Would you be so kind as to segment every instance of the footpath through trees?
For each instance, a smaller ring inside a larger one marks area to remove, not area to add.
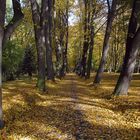
[[[134,79],[132,83],[131,87],[129,91],[129,96],[125,97],[114,97],[110,98],[113,88],[118,77],[118,75],[110,74],[104,74],[104,79],[100,86],[95,87],[91,86],[92,82],[92,78],[89,80],[85,80],[80,78],[74,74],[69,74],[62,80],[56,79],[56,83],[52,82],[48,82],[48,93],[40,93],[36,87],[36,81],[35,77],[31,82],[29,79],[6,82],[3,89],[4,97],[3,105],[4,111],[4,120],[6,121],[6,125],[2,132],[2,137],[17,139],[25,138],[37,140],[49,139],[72,140],[76,140],[85,139],[92,140],[96,138],[107,139],[130,139],[134,136],[136,140],[139,136],[138,129],[139,131],[139,121],[138,117],[139,107],[140,102],[138,96],[140,89],[139,85],[140,83],[140,79],[139,75],[134,75]]]

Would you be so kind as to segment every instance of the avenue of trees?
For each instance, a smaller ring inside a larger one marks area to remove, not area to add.
[[[103,78],[103,72],[114,72],[120,74],[116,85],[114,88],[113,95],[128,95],[128,91],[132,77],[134,72],[140,73],[140,1],[138,0],[77,0],[21,0],[11,0],[9,5],[9,0],[0,0],[0,75],[0,127],[4,127],[2,105],[2,82],[21,78],[27,74],[27,75],[31,80],[33,75],[37,77],[36,85],[39,90],[43,92],[47,91],[47,80],[52,80],[54,83],[56,78],[62,79],[69,72],[75,72],[81,77],[87,79],[91,78],[91,72],[96,72],[96,76],[93,80],[93,86],[99,84]]]

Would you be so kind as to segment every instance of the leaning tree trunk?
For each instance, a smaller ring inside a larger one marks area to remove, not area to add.
[[[52,23],[53,9],[53,0],[48,0],[48,4],[47,7],[48,5],[48,10],[46,14],[47,15],[46,19],[47,17],[46,31],[45,35],[46,39],[46,56],[47,72],[47,79],[49,80],[53,80],[54,82],[54,70],[52,58],[52,33],[53,35],[52,31],[53,21]]]
[[[94,83],[98,83],[97,84],[101,82],[102,74],[104,71],[104,69],[106,61],[109,48],[109,40],[112,28],[112,24],[115,16],[116,8],[116,0],[114,0],[112,1],[112,5],[111,9],[109,8],[107,23],[106,31],[104,39],[103,48],[102,56],[101,59],[99,67],[95,78]]]
[[[130,48],[130,50],[127,50],[125,56],[123,67],[123,68],[119,77],[119,79],[116,86],[113,94],[116,95],[127,95],[128,91],[128,90],[132,76],[132,73],[133,75],[136,59],[136,57],[138,53],[138,49],[140,48],[140,27],[139,30],[137,32],[132,44]]]
[[[115,95],[127,95],[128,91],[128,90],[134,69],[137,55],[140,47],[140,26],[137,31],[138,21],[139,17],[140,18],[139,14],[140,8],[140,1],[138,0],[134,0],[133,8],[129,24],[128,35],[127,34],[126,50],[125,54],[124,61],[121,73],[118,80],[117,84],[113,93]]]

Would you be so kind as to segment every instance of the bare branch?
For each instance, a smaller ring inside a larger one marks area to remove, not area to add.
[[[107,19],[97,30],[97,32],[96,30],[94,34],[96,35],[100,30],[107,22]]]
[[[108,0],[107,1],[108,7],[108,11],[112,10],[111,9],[110,1]]]

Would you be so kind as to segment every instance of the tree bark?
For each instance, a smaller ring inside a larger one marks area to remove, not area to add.
[[[92,33],[91,38],[91,40],[90,45],[88,57],[87,68],[87,73],[86,78],[89,79],[90,78],[90,74],[92,66],[92,55],[93,51],[94,39],[94,27],[91,28],[93,28],[91,32],[92,32],[91,35]]]
[[[81,64],[82,68],[81,66],[82,70],[81,68],[81,75],[82,77],[86,76],[86,66],[87,56],[88,46],[89,46],[87,34],[88,28],[88,22],[87,24],[88,20],[88,3],[86,2],[89,2],[85,0],[84,2],[85,6],[85,10],[84,21],[84,35],[83,50]]]
[[[140,17],[139,13],[140,9],[140,1],[138,0],[134,0],[134,2],[131,16],[129,24],[127,39],[126,46],[126,50],[124,60],[123,66],[117,83],[113,93],[115,95],[126,95],[128,94],[128,90],[134,69],[137,55],[140,47],[140,26],[137,31],[138,21],[138,20]]]
[[[36,33],[41,36],[37,38],[39,39],[36,41],[37,48],[38,52],[37,50],[38,62],[38,74],[37,87],[38,87],[40,91],[45,91],[46,90],[45,81],[45,74],[46,76],[45,72],[46,74],[45,69],[45,62],[46,64],[45,57],[46,59],[45,54],[45,42],[43,41],[44,37],[44,33],[40,33],[44,31],[41,31]]]
[[[139,30],[138,30],[131,46],[131,50],[126,52],[124,61],[123,68],[119,77],[117,84],[113,93],[115,95],[127,95],[128,91],[128,90],[132,76],[132,75],[134,71],[135,64],[136,58],[138,51],[138,50],[140,47],[140,27]]]
[[[52,20],[53,12],[53,0],[48,0],[47,4],[48,10],[46,14],[47,23],[46,24],[46,30],[45,34],[46,42],[46,55],[47,71],[47,79],[50,80],[54,80],[52,81],[56,80],[54,78],[54,70],[52,58],[52,36],[53,32],[52,34],[53,29],[52,31],[53,24]]]
[[[64,22],[65,28],[64,26],[66,34],[65,35],[66,40],[65,41],[65,48],[63,48],[63,57],[62,72],[63,77],[67,71],[68,73],[68,62],[67,58],[68,44],[68,39],[69,33],[68,29],[69,31],[68,17],[68,9],[69,11],[68,7],[69,9],[69,4],[68,0],[67,0],[66,11],[64,17]]]
[[[46,64],[45,57],[46,52],[45,43],[45,37],[44,35],[45,21],[47,21],[43,18],[46,17],[44,15],[46,11],[46,2],[47,2],[46,0],[42,0],[41,12],[40,14],[39,6],[36,0],[30,0],[31,3],[32,15],[33,20],[34,24],[35,38],[37,51],[38,65],[38,74],[37,87],[38,87],[40,91],[44,91],[46,90],[45,81],[45,68]]]
[[[9,38],[13,32],[19,24],[22,18],[23,18],[23,14],[21,10],[20,1],[14,0],[12,0],[14,15],[10,23],[5,27],[3,26],[5,26],[5,22],[6,8],[6,0],[0,0],[1,5],[0,8],[0,128],[3,128],[4,126],[3,116],[2,105],[2,50],[6,43],[6,42]]]
[[[20,1],[18,0],[12,0],[13,7],[14,13],[14,15],[12,19],[9,24],[5,27],[4,33],[3,44],[3,48],[5,46],[6,42],[10,37],[11,35],[17,27],[23,18],[24,16],[21,10],[21,8]]]
[[[86,78],[89,79],[90,78],[90,74],[92,65],[92,57],[94,42],[94,19],[95,9],[94,5],[95,5],[93,2],[93,0],[91,0],[91,7],[92,11],[90,19],[90,38],[89,51],[87,65],[87,71]]]
[[[3,117],[2,104],[2,44],[4,33],[3,28],[2,30],[3,26],[2,27],[0,22],[0,129],[3,128],[4,124],[3,121]],[[1,8],[0,11],[1,13]],[[1,15],[0,17],[1,19]]]
[[[3,120],[3,116],[2,103],[2,50],[3,44],[2,46],[4,34],[4,25],[5,19],[6,5],[6,1],[0,0],[1,5],[0,8],[0,128],[3,128],[4,124]]]
[[[95,78],[94,83],[98,83],[97,84],[101,82],[102,74],[104,71],[104,69],[105,65],[108,52],[109,48],[109,40],[112,28],[112,24],[115,16],[116,10],[116,0],[113,0],[112,3],[111,10],[109,7],[111,6],[108,6],[109,11],[108,14],[107,24],[106,31],[104,39],[103,48],[102,55],[99,67]]]

